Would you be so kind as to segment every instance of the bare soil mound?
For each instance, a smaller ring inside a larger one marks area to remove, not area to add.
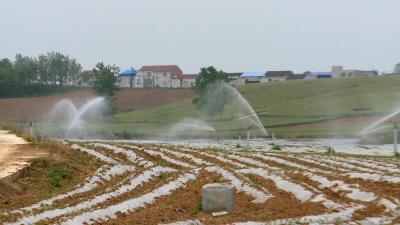
[[[135,109],[143,109],[162,105],[180,101],[188,99],[192,99],[195,95],[194,90],[188,89],[154,89],[150,90],[134,89],[125,89],[120,91],[116,95],[116,99],[114,105],[118,110]]]
[[[14,120],[23,121],[28,121],[32,120],[35,121],[42,120],[45,115],[50,111],[57,101],[64,98],[68,98],[78,106],[79,106],[96,95],[90,90],[80,90],[64,93],[41,97],[9,98],[0,99],[0,116],[1,120],[16,121]],[[129,89],[124,89],[116,93],[114,107],[119,111],[131,109],[141,109],[153,107],[193,98],[195,94],[194,90],[173,89],[175,90],[167,89],[153,89],[149,90]]]

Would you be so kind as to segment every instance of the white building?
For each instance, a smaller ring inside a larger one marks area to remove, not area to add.
[[[331,73],[332,71],[332,76],[333,78],[344,77],[351,77],[370,76],[377,76],[378,74],[378,72],[373,70],[369,70],[369,71],[364,70],[346,69],[346,70],[342,67],[344,66],[332,66]]]
[[[195,85],[196,80],[198,76],[198,74],[185,74],[182,76],[181,83],[181,88],[193,88]]]
[[[133,87],[136,88],[177,88],[181,87],[181,79],[183,74],[181,69],[176,65],[159,65],[155,66],[143,66],[134,77],[133,82]]]
[[[265,72],[245,72],[241,74],[240,79],[243,79],[245,83],[261,83],[264,77],[265,79],[266,77],[264,73]]]
[[[134,77],[136,74],[136,69],[135,71],[132,67],[131,69],[125,70],[119,73],[119,87],[124,88],[131,88],[133,87],[133,83]]]

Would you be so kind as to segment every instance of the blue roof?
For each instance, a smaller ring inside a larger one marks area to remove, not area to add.
[[[315,76],[332,76],[332,73],[330,72],[313,72],[312,74]]]
[[[242,73],[240,77],[265,77],[265,73],[263,72],[246,72]]]
[[[125,70],[119,73],[119,76],[135,76],[136,74],[136,70],[134,69],[129,69]]]

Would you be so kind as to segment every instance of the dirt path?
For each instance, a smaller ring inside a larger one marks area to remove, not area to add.
[[[45,154],[45,153],[36,150],[30,146],[28,144],[25,140],[7,131],[0,130],[0,179],[8,176],[14,173],[22,168],[28,164],[28,160],[32,158],[38,157]]]

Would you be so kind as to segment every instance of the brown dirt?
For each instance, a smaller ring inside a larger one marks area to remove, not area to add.
[[[58,152],[52,148],[51,152],[47,148],[42,150],[49,152],[48,156],[36,159],[33,160],[35,161],[31,166],[24,170],[11,180],[6,180],[7,184],[6,188],[0,184],[0,207],[0,211],[4,210],[8,211],[12,209],[20,208],[42,200],[59,194],[69,190],[76,185],[83,182],[88,177],[92,175],[97,168],[98,164],[89,156],[83,153],[75,151]],[[69,179],[62,180],[60,187],[54,187],[49,184],[48,169],[50,163],[56,163],[69,167],[73,174]],[[11,192],[6,190],[11,186],[16,192]],[[2,192],[5,188],[6,192]]]
[[[215,173],[210,173],[201,171],[197,180],[189,182],[186,186],[172,193],[171,195],[158,198],[155,203],[132,213],[121,215],[115,220],[108,221],[106,224],[144,224],[149,225],[163,223],[168,223],[177,221],[198,219],[205,224],[224,224],[233,222],[253,220],[260,221],[268,221],[283,218],[302,217],[300,216],[319,214],[325,211],[323,206],[317,203],[300,203],[291,195],[276,188],[272,181],[268,181],[258,178],[253,178],[261,186],[267,187],[275,197],[262,204],[257,204],[251,203],[252,198],[242,193],[236,193],[235,210],[234,214],[216,218],[207,213],[201,212],[198,208],[201,201],[201,187],[208,183],[227,182]]]
[[[167,104],[193,98],[195,94],[194,90],[190,89],[154,89],[150,90],[142,89],[123,89],[116,94],[115,106],[118,110],[131,109],[143,109]]]
[[[95,96],[91,91],[87,90],[82,90],[80,91],[75,91],[47,96],[40,97],[10,98],[6,98],[0,99],[0,118],[3,120],[14,120],[27,121],[34,120],[34,121],[43,119],[44,114],[49,112],[56,102],[64,98],[68,98],[76,104],[79,105],[83,104],[85,101]]]
[[[354,201],[344,196],[346,194],[344,193],[334,192],[328,188],[319,189],[319,183],[316,182],[311,180],[307,177],[299,173],[287,173],[286,175],[294,180],[302,181],[303,182],[315,188],[320,190],[328,199],[341,203],[347,203],[349,204],[353,202],[354,204]]]
[[[80,90],[78,91],[73,91],[60,94],[56,94],[48,96],[17,98],[0,98],[0,116],[1,120],[14,121],[31,121],[29,120],[38,121],[43,120],[45,115],[50,111],[57,101],[64,98],[69,98],[78,106],[82,105],[89,99],[93,98],[95,95],[91,90]],[[130,109],[143,109],[171,103],[193,98],[195,94],[194,90],[190,89],[153,89],[149,90],[133,89],[123,89],[116,93],[114,105],[118,111]]]
[[[385,207],[381,205],[371,204],[370,205],[364,208],[357,210],[353,213],[352,220],[356,221],[357,220],[361,220],[367,218],[367,217],[382,216],[383,213],[384,215]]]
[[[394,184],[386,182],[376,182],[359,179],[354,179],[342,176],[340,176],[336,178],[342,180],[345,182],[349,184],[357,184],[361,186],[364,190],[372,192],[380,196],[387,197],[389,198],[394,197],[398,199],[400,199],[400,185],[398,184]]]
[[[296,154],[292,154],[287,156],[284,154],[280,154],[278,155],[273,155],[273,157],[280,158],[291,162],[300,164],[301,165],[308,166],[306,167],[321,169],[321,170],[333,172],[333,171],[335,171],[330,168],[322,166],[317,164],[311,163],[301,160],[301,154],[297,155]],[[280,166],[283,164],[278,164],[276,165]],[[297,156],[300,156],[297,158],[293,158]]]

